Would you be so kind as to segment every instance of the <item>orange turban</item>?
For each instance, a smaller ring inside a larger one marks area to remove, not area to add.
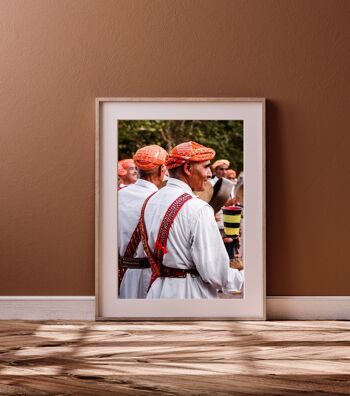
[[[123,160],[119,161],[118,162],[118,176],[121,177],[125,176],[127,173],[126,169],[123,166]]]
[[[172,169],[178,167],[187,162],[200,162],[210,160],[215,157],[215,151],[202,145],[192,141],[182,143],[172,149],[168,156],[167,155],[166,165],[168,169]]]
[[[226,173],[226,178],[231,177],[236,178],[236,171],[232,170],[233,169],[228,169]]]
[[[137,167],[142,170],[150,170],[161,165],[165,164],[167,153],[163,148],[157,145],[149,145],[151,146],[146,146],[139,149],[135,154],[133,158]]]
[[[133,160],[134,159],[123,159],[125,160],[120,160],[118,163],[118,165],[124,169],[124,170],[128,170],[128,168],[134,166],[135,164]]]
[[[219,166],[226,165],[228,168],[230,164],[231,163],[227,160],[223,159],[219,160],[218,160],[213,163],[212,168],[214,169],[218,167]]]
[[[120,167],[119,163],[118,166],[118,176],[121,177],[125,176],[127,173],[127,172],[124,168]]]

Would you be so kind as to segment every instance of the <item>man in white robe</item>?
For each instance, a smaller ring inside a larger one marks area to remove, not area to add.
[[[124,255],[133,233],[139,221],[142,206],[147,197],[158,190],[162,183],[166,170],[165,165],[166,151],[158,145],[151,145],[139,149],[135,154],[133,158],[135,164],[139,171],[140,178],[133,184],[131,184],[119,190],[118,195],[118,214],[119,256]],[[120,285],[119,298],[146,298],[148,288],[151,275],[150,267],[143,269],[127,269]],[[146,257],[141,243],[140,242],[133,257],[138,258],[142,258]]]
[[[217,290],[225,288],[236,290],[242,290],[244,279],[244,270],[240,271],[230,267],[230,261],[214,218],[214,211],[208,204],[194,195],[192,191],[203,191],[205,181],[211,178],[210,161],[215,155],[215,151],[194,142],[188,142],[176,146],[168,156],[166,164],[169,171],[169,177],[167,185],[150,198],[145,208],[144,222],[148,237],[149,249],[153,252],[162,220],[170,205],[180,196],[185,193],[193,196],[180,209],[171,226],[166,245],[166,249],[163,259],[163,266],[188,271],[184,277],[173,277],[165,276],[159,277],[153,282],[146,298],[170,298],[174,299],[203,298],[217,298]],[[194,269],[198,270],[198,274],[193,274]]]

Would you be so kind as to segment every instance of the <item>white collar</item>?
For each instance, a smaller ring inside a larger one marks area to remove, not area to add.
[[[169,177],[167,183],[166,187],[173,187],[180,188],[190,195],[195,196],[190,186],[186,183],[181,180],[174,178]]]
[[[158,189],[155,184],[152,183],[146,180],[142,179],[138,179],[135,184],[136,185],[141,187],[146,188],[153,191],[158,191]]]

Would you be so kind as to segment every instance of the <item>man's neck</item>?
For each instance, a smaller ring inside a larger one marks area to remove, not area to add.
[[[160,184],[161,184],[158,177],[148,176],[144,176],[146,177],[140,177],[141,180],[144,180],[153,184],[154,184],[158,189]]]
[[[192,189],[190,190],[193,190],[189,183],[187,178],[185,177],[187,176],[181,175],[177,176],[170,176],[185,183]]]

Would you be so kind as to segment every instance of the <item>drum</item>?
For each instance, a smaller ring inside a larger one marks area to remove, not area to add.
[[[234,186],[234,183],[225,178],[220,178],[215,184],[213,188],[213,195],[210,201],[209,200],[209,204],[213,207],[215,214],[222,208],[230,197]]]
[[[241,216],[242,211],[242,207],[238,206],[230,206],[226,207],[222,207],[223,211],[224,231],[226,236],[231,236],[231,237],[239,235]]]
[[[238,254],[239,244],[239,238],[240,226],[242,211],[242,207],[236,206],[228,206],[222,208],[223,212],[224,230],[224,235],[232,238],[232,242],[225,242],[225,246],[229,256],[231,260]]]

